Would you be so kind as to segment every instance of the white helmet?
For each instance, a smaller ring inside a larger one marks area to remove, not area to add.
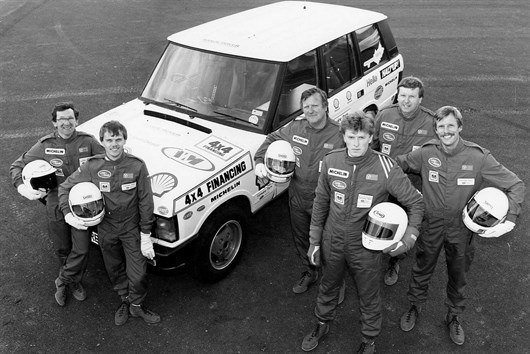
[[[291,146],[286,140],[278,140],[271,143],[268,148],[265,155],[265,167],[267,174],[267,176],[271,181],[279,183],[284,183],[289,181],[294,172],[296,162],[296,158]]]
[[[401,240],[404,234],[408,224],[408,218],[406,212],[399,206],[393,203],[387,202],[383,202],[372,207],[365,222],[362,234],[362,243],[365,248],[372,250],[382,250]]]
[[[509,208],[509,202],[505,193],[498,189],[493,187],[487,187],[475,193],[465,206],[462,213],[463,221],[468,229],[478,234],[479,236],[487,230],[501,222],[505,219]]]
[[[45,190],[47,194],[49,191],[57,186],[56,169],[50,165],[47,161],[43,160],[34,160],[25,165],[22,171],[22,180],[25,185],[30,189],[35,190]]]
[[[97,186],[90,182],[81,182],[72,187],[69,194],[69,203],[70,209],[74,216],[84,222],[86,226],[95,226],[101,222],[105,213],[105,207],[103,197]]]

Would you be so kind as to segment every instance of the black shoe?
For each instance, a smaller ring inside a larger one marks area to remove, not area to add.
[[[390,286],[395,284],[398,280],[400,267],[398,261],[391,258],[387,269],[384,275],[384,281],[386,285]]]
[[[129,312],[132,317],[141,317],[145,322],[149,324],[153,324],[157,323],[161,321],[161,319],[159,315],[147,309],[141,305],[137,305],[131,304],[129,308]]]
[[[59,278],[56,278],[54,282],[55,284],[56,290],[55,295],[55,299],[59,306],[64,307],[66,303],[66,284],[62,282]]]
[[[370,340],[363,338],[363,340],[357,352],[359,354],[370,354],[375,353],[375,344],[374,340]]]
[[[417,319],[419,315],[419,311],[415,305],[411,305],[411,306],[408,311],[401,316],[400,322],[400,326],[402,330],[406,332],[411,331],[414,327]]]
[[[455,344],[459,345],[463,345],[465,340],[465,334],[463,328],[459,322],[457,315],[456,315],[449,313],[446,315],[446,319],[445,322],[449,329],[449,332],[450,338]]]
[[[293,287],[293,292],[297,294],[303,293],[307,291],[309,287],[317,281],[318,277],[318,270],[317,272],[316,270],[312,272],[308,271],[303,272],[300,279],[297,281]]]
[[[309,334],[304,337],[301,348],[305,351],[310,351],[314,349],[318,346],[320,339],[324,336],[329,332],[329,323],[325,322],[320,322],[320,320],[317,324],[315,329]]]
[[[115,324],[119,326],[125,324],[127,321],[129,317],[129,303],[126,301],[122,301],[122,302],[115,313]]]

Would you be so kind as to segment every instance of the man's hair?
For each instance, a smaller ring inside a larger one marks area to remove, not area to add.
[[[339,131],[344,135],[347,130],[351,130],[355,132],[365,132],[370,135],[374,135],[374,122],[373,118],[362,111],[356,111],[341,118]]]
[[[52,111],[52,121],[56,123],[57,117],[57,112],[66,110],[71,109],[73,110],[75,118],[78,119],[79,113],[79,111],[75,109],[74,104],[71,102],[59,102],[61,103],[56,103]]]
[[[312,87],[302,92],[300,100],[300,105],[301,109],[304,101],[311,96],[315,94],[317,94],[321,97],[322,105],[326,108],[326,112],[328,108],[327,94],[322,90],[316,87]]]
[[[99,132],[100,141],[102,142],[103,141],[104,133],[107,132],[112,136],[118,136],[121,132],[125,140],[127,140],[127,131],[124,125],[114,119],[103,124]]]
[[[422,98],[424,94],[424,86],[422,81],[418,78],[411,76],[402,79],[399,83],[397,87],[399,93],[399,88],[401,87],[411,89],[419,88],[419,97]]]
[[[453,115],[456,119],[458,124],[458,128],[463,126],[463,120],[462,116],[460,112],[456,107],[452,106],[442,106],[435,112],[434,127],[436,131],[436,126],[439,121],[450,115]]]

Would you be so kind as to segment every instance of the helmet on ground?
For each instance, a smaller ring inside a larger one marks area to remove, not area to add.
[[[90,182],[81,182],[72,187],[69,194],[69,203],[70,209],[74,216],[83,221],[86,226],[94,226],[100,223],[104,216],[105,212],[104,199],[98,187],[94,184]]]
[[[25,165],[22,171],[22,180],[25,185],[29,188],[35,190],[45,190],[47,194],[49,191],[57,186],[56,169],[50,165],[47,161],[41,159],[32,161]]]
[[[267,177],[273,182],[284,183],[289,181],[294,172],[296,162],[296,158],[291,146],[286,140],[278,140],[271,143],[268,148],[265,155],[265,168],[267,173]]]
[[[462,213],[463,221],[468,229],[478,234],[479,236],[487,230],[501,222],[505,219],[509,208],[509,202],[505,193],[498,189],[493,187],[487,187],[475,193],[465,206]]]
[[[362,233],[362,243],[365,248],[372,250],[382,250],[401,240],[404,234],[408,224],[408,217],[406,213],[401,207],[396,204],[388,202],[383,202],[372,207],[366,219]]]

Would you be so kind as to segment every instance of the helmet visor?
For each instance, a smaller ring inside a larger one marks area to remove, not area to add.
[[[470,218],[477,224],[484,227],[491,227],[497,224],[500,221],[496,217],[492,215],[487,211],[474,199],[469,201],[467,213]]]
[[[100,214],[104,209],[104,203],[102,198],[98,200],[89,202],[77,205],[72,205],[71,207],[72,211],[77,217],[82,218],[92,218]]]
[[[277,174],[282,175],[288,174],[293,172],[295,168],[295,162],[291,161],[282,160],[271,158],[267,158],[266,161],[267,166],[269,170]]]
[[[366,219],[363,230],[363,233],[370,237],[378,239],[387,240],[392,240],[399,226],[400,225],[387,223],[376,220],[369,217]]]
[[[57,187],[57,179],[55,173],[50,173],[50,174],[38,177],[33,177],[30,179],[30,183],[31,187],[35,190],[44,189],[47,191],[49,191]]]

